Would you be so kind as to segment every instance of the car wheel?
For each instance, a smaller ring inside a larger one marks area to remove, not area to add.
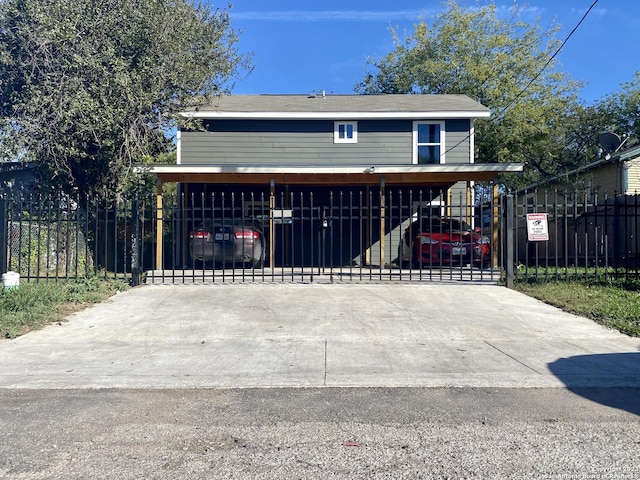
[[[263,267],[264,263],[264,256],[262,253],[259,259],[254,259],[252,263],[252,267],[255,269],[258,269]]]
[[[418,258],[417,254],[415,250],[416,249],[412,249],[411,264],[412,268],[421,269],[422,267],[422,265]]]
[[[402,245],[401,243],[398,247],[397,260],[398,258],[397,262],[400,267],[404,266],[404,262],[405,263],[402,257]]]
[[[194,259],[194,269],[201,270],[205,269],[206,264],[205,263],[203,260],[200,260]]]
[[[251,264],[254,269],[258,269],[263,267],[264,266],[265,254],[265,250],[264,248],[260,248],[259,254],[259,258],[257,260],[254,256],[254,258],[251,263]]]

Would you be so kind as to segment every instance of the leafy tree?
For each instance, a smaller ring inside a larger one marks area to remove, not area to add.
[[[238,37],[230,23],[228,11],[188,0],[1,0],[0,5],[0,125],[5,150],[45,165],[54,186],[89,197],[118,190],[124,185],[132,163],[169,152],[172,148],[170,135],[179,120],[177,112],[184,108],[209,102],[212,96],[228,91],[235,77],[250,70],[250,56],[240,55],[235,47]]]
[[[425,19],[415,25],[413,33],[402,42],[393,31],[396,46],[394,50],[382,58],[370,60],[369,65],[373,67],[356,89],[361,93],[466,94],[492,110],[492,119],[476,121],[476,156],[478,162],[521,162],[525,164],[525,174],[502,178],[506,184],[515,187],[528,184],[567,168],[565,119],[577,109],[577,94],[580,84],[558,70],[554,55],[561,43],[555,36],[559,26],[553,25],[547,29],[541,28],[538,23],[528,24],[519,17],[521,12],[517,4],[506,18],[500,18],[495,4],[477,8],[466,8],[451,0],[446,5],[445,11],[436,17],[430,26]]]
[[[602,150],[606,146],[600,145],[599,138],[603,132],[612,132],[618,134],[623,142],[619,148],[626,148],[637,144],[640,136],[640,72],[637,72],[630,82],[622,83],[620,91],[608,95],[600,101],[588,106],[582,105],[577,105],[565,115],[562,157],[567,171],[586,165],[611,152]],[[581,188],[576,182],[580,176],[564,176],[565,184],[568,188]]]
[[[630,137],[635,144],[640,138],[640,71],[637,71],[631,81],[623,83],[619,92],[612,93],[606,97],[598,104],[597,108],[607,118],[609,129],[625,137]]]

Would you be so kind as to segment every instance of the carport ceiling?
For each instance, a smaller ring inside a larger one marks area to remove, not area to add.
[[[136,172],[155,174],[162,183],[178,182],[185,183],[268,184],[272,181],[276,184],[301,185],[379,185],[384,179],[385,185],[448,185],[461,181],[492,181],[499,173],[522,172],[522,164],[504,163],[490,164],[389,166],[317,167],[277,167],[168,165],[138,166]]]

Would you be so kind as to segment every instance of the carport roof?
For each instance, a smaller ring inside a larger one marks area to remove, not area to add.
[[[490,164],[455,164],[392,166],[335,166],[327,167],[291,166],[183,165],[148,165],[135,167],[138,173],[148,173],[157,175],[161,182],[259,184],[269,184],[272,180],[278,184],[303,185],[336,185],[341,184],[364,185],[378,185],[382,180],[389,185],[446,185],[461,181],[491,181],[500,173],[522,172],[524,165],[516,163],[492,163]]]

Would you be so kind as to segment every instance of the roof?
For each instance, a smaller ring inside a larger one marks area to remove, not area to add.
[[[274,119],[278,118],[305,119],[413,119],[488,118],[491,112],[488,108],[464,95],[382,94],[380,95],[229,95],[219,97],[213,104],[199,107],[183,113],[183,115],[198,118],[253,118]]]
[[[640,158],[640,144],[638,144],[613,155],[608,155],[598,160],[583,166],[577,168],[540,181],[517,190],[519,192],[545,186],[553,183],[559,180],[565,179],[571,176],[583,174],[596,170],[606,165],[636,160]]]

